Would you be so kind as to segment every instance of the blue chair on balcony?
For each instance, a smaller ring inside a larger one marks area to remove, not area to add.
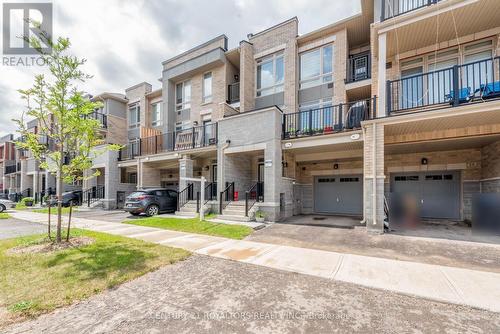
[[[498,82],[494,82],[485,84],[481,84],[479,89],[481,93],[481,97],[484,99],[494,98],[496,97],[500,97],[500,81],[496,81]]]
[[[469,87],[465,87],[467,88],[462,88],[458,90],[458,102],[461,103],[469,102],[474,94],[471,94],[471,88]],[[450,93],[445,95],[445,99],[447,99],[450,104],[453,104],[455,99],[455,91],[451,90]]]

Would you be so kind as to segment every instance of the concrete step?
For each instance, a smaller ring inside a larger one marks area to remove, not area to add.
[[[239,216],[245,216],[245,212],[246,211],[242,210],[224,209],[223,212],[224,215]],[[249,212],[249,215],[250,217],[253,216],[253,212]]]
[[[196,207],[186,206],[184,206],[180,208],[180,211],[185,212],[196,212]]]
[[[186,217],[190,217],[194,218],[197,217],[197,213],[196,212],[192,213],[194,212],[177,211],[176,210],[175,215],[180,216]]]
[[[231,221],[248,222],[252,221],[253,220],[249,217],[242,216],[238,215],[237,216],[231,215],[225,213],[222,215],[218,215],[217,218],[223,220]]]

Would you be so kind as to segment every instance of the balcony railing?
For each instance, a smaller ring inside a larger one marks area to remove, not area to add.
[[[423,111],[448,107],[454,107],[465,104],[484,101],[500,97],[500,57],[482,60],[462,65],[455,66],[435,71],[411,76],[387,82],[387,114],[391,115],[400,112],[410,112]]]
[[[370,53],[363,53],[365,54],[354,55],[350,56],[348,60],[347,69],[347,74],[346,83],[356,82],[371,78],[371,57]]]
[[[236,103],[240,101],[240,86],[239,82],[238,82],[228,85],[228,104],[231,104]]]
[[[399,16],[412,11],[435,4],[443,0],[381,0],[381,21],[387,20],[387,19]]]
[[[107,115],[97,111],[91,112],[93,113],[88,114],[88,117],[92,119],[98,120],[100,125],[103,127],[101,128],[107,128]]]
[[[361,126],[361,121],[373,118],[376,113],[376,96],[370,99],[341,104],[315,109],[307,110],[283,115],[283,139],[289,139],[307,136],[330,134],[338,132],[359,129]]]
[[[120,150],[119,155],[119,160],[122,161],[132,159],[137,156],[149,155],[167,152],[179,151],[205,147],[217,144],[217,123],[214,123],[188,129],[166,133],[154,136],[143,138],[136,142],[130,143]]]

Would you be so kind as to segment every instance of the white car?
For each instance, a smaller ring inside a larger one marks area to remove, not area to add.
[[[0,213],[4,211],[8,208],[14,208],[16,207],[16,203],[10,200],[4,199],[0,199]]]

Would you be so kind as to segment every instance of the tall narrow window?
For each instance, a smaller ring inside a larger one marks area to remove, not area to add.
[[[162,125],[161,106],[161,102],[156,102],[151,105],[151,125],[154,127]]]
[[[129,106],[129,128],[136,128],[140,126],[140,107],[138,103],[136,103]]]
[[[283,91],[284,81],[284,63],[283,52],[261,59],[257,61],[257,91],[256,93],[257,97],[264,96],[272,94]]]
[[[209,73],[205,73],[203,76],[203,103],[208,103],[212,102],[212,74],[210,71]]]
[[[302,89],[316,86],[324,83],[333,82],[333,45],[330,44],[310,51],[305,52],[300,55],[300,88]]]
[[[183,82],[176,85],[176,110],[178,111],[189,110],[191,105],[191,84],[190,80]]]

